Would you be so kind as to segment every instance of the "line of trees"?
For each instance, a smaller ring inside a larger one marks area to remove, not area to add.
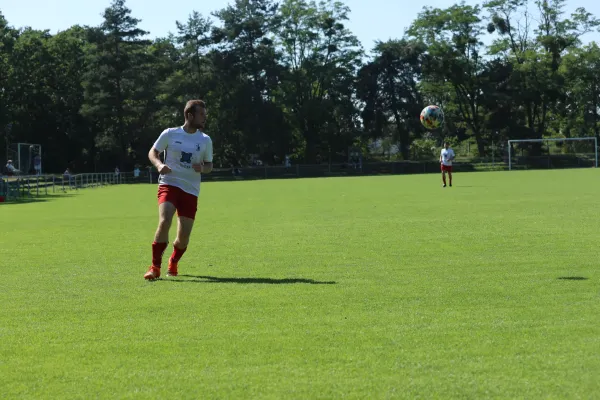
[[[600,74],[600,47],[594,42],[583,46],[581,36],[598,29],[599,21],[582,7],[570,16],[563,12],[565,0],[490,0],[476,6],[460,3],[446,9],[425,7],[399,39],[377,42],[371,54],[365,54],[358,39],[345,26],[350,9],[338,1],[272,0],[236,0],[230,5],[207,16],[193,10],[186,21],[175,21],[175,35],[149,40],[124,0],[114,0],[104,12],[101,26],[75,26],[53,35],[47,31],[12,27],[0,12],[0,129],[5,145],[16,141],[42,144],[45,170],[58,171],[68,166],[80,172],[115,168],[131,169],[135,163],[145,165],[148,148],[165,127],[181,125],[183,104],[190,98],[202,98],[208,103],[208,132],[214,140],[216,164],[231,165],[244,164],[255,153],[265,163],[277,163],[289,154],[297,162],[346,159],[350,147],[366,150],[373,141],[397,145],[399,159],[428,158],[443,137],[457,142],[470,140],[481,157],[490,152],[489,141],[552,136],[599,136]],[[419,125],[418,114],[426,104],[440,104],[446,113],[446,124],[440,132],[428,132]],[[541,149],[532,147],[527,150],[533,153]],[[490,45],[482,43],[489,35]]]

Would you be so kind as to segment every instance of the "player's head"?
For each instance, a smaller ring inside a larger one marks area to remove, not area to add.
[[[450,147],[450,143],[447,141],[445,141],[444,144],[444,148],[448,149]]]
[[[186,103],[184,110],[184,116],[185,120],[191,128],[196,129],[204,129],[207,115],[206,110],[206,105],[204,101],[200,100],[191,100]]]

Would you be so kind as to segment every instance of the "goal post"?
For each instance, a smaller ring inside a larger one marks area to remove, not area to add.
[[[508,140],[508,169],[512,170],[516,167],[522,165],[520,158],[526,159],[525,168],[534,160],[533,164],[542,165],[549,169],[559,167],[579,167],[592,166],[598,169],[598,141],[596,137],[579,137],[577,138],[557,138],[535,139]],[[513,148],[513,144],[523,144],[525,143],[536,143],[547,144],[546,149],[548,153],[537,156],[531,156],[519,157],[517,153]],[[568,143],[567,150],[571,149],[571,153],[565,152],[563,145]],[[552,161],[554,160],[557,165]]]

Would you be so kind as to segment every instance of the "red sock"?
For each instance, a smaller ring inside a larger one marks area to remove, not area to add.
[[[152,265],[159,268],[161,267],[163,254],[166,248],[168,243],[161,243],[153,242],[152,245]]]
[[[175,246],[173,246],[173,252],[170,258],[171,258],[172,261],[178,263],[181,258],[185,252],[187,248],[180,249]]]

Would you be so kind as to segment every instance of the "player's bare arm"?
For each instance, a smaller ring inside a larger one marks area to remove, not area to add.
[[[152,164],[153,164],[160,174],[164,175],[170,173],[171,169],[166,165],[161,162],[159,155],[160,153],[154,148],[152,148],[149,152],[148,157]]]
[[[204,174],[208,174],[208,173],[212,172],[213,167],[213,163],[211,162],[205,162],[207,161],[197,164],[192,164],[192,167],[196,172]]]
[[[168,245],[168,234],[173,217],[177,212],[177,236],[173,243],[173,252],[169,260],[167,276],[178,276],[178,264],[188,246],[196,214],[200,190],[201,174],[211,172],[213,152],[212,142],[209,136],[202,132],[206,119],[206,104],[201,100],[191,100],[186,103],[183,111],[185,122],[182,126],[164,129],[148,153],[149,160],[160,172],[158,193],[159,213],[159,222],[152,248],[152,264],[144,276],[145,280],[155,280],[160,278],[163,254]],[[164,160],[161,162],[161,155],[164,151]]]

